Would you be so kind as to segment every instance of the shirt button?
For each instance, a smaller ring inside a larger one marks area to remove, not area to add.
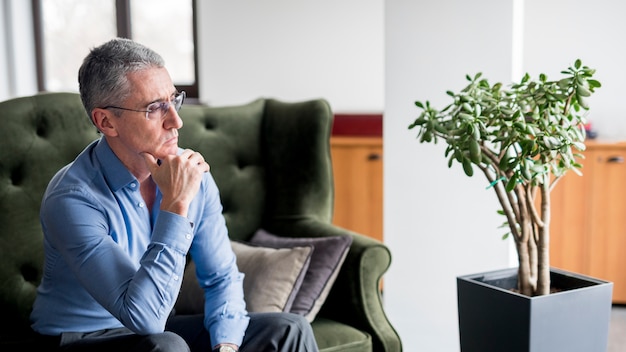
[[[179,280],[179,276],[178,275],[174,275],[173,278],[176,282],[177,281]]]
[[[145,203],[141,202],[139,202],[138,205],[141,209],[142,208],[145,206]]]
[[[190,240],[192,236],[190,235],[192,234],[186,234],[185,237],[187,240]]]
[[[130,184],[131,188],[136,188],[137,186],[138,185],[134,182]]]

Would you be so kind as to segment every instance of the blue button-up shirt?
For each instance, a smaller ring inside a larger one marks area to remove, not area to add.
[[[230,245],[217,187],[210,173],[205,174],[198,193],[190,205],[187,217],[160,210],[161,195],[157,188],[156,200],[152,212],[147,209],[140,192],[139,182],[126,168],[111,150],[105,139],[101,138],[88,146],[73,162],[59,171],[50,182],[42,201],[40,216],[44,235],[45,260],[43,278],[38,290],[31,317],[33,330],[43,334],[56,335],[65,332],[87,332],[124,326],[139,334],[161,333],[179,294],[188,251],[196,263],[198,280],[205,293],[205,327],[210,333],[213,344],[225,342],[240,344],[249,320],[245,307],[242,284],[243,276],[237,269],[235,256]]]

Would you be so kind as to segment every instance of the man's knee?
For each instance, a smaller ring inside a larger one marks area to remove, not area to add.
[[[285,314],[284,317],[288,322],[288,325],[300,332],[309,332],[311,329],[310,323],[308,322],[304,316],[296,314]]]
[[[143,346],[139,349],[143,351],[158,352],[181,352],[190,351],[190,350],[186,342],[182,337],[175,333],[167,331],[157,334],[148,335],[143,338],[141,343]]]
[[[255,336],[260,340],[255,343],[251,343],[255,348],[245,350],[267,351],[271,350],[278,351],[318,351],[317,347],[312,329],[310,324],[304,316],[288,313],[261,313],[261,316],[257,316],[256,323],[263,326],[264,331],[257,331],[262,336]],[[258,348],[264,343],[272,344],[273,348]]]
[[[304,316],[296,314],[288,313],[260,313],[261,316],[259,320],[263,320],[263,325],[271,330],[276,331],[281,329],[298,331],[299,330],[308,330],[310,327],[310,325]]]

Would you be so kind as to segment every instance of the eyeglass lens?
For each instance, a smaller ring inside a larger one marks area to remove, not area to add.
[[[186,95],[185,91],[181,91],[181,92],[175,95],[174,99],[170,102],[164,102],[154,103],[148,106],[147,109],[146,117],[150,119],[162,119],[166,116],[171,104],[173,104],[176,111],[179,111],[182,106],[184,99]]]

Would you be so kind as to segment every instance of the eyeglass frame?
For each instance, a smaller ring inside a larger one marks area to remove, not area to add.
[[[147,114],[145,116],[146,120],[156,120],[148,117],[150,113],[157,111],[161,109],[165,112],[161,118],[162,121],[166,117],[171,105],[173,105],[176,111],[178,112],[182,106],[186,96],[186,91],[182,91],[174,94],[174,99],[170,101],[160,102],[154,102],[149,104],[146,108],[146,110],[142,110],[132,109],[116,106],[110,105],[100,108],[103,109],[118,109],[126,111],[139,112],[144,112]],[[151,110],[148,108],[153,105],[157,105],[159,106]],[[180,100],[177,102],[178,98]]]

